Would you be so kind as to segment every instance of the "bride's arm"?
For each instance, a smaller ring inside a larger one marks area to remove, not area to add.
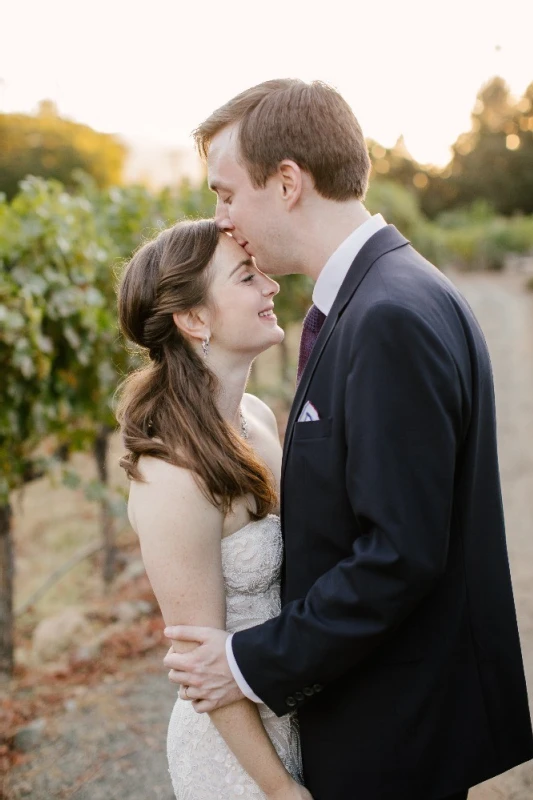
[[[203,495],[190,473],[157,459],[143,457],[140,467],[147,483],[132,482],[128,510],[131,522],[139,537],[144,564],[167,626],[180,624],[210,626],[225,629],[226,608],[221,559],[221,540],[223,516]],[[268,797],[290,796],[291,787],[298,788],[278,756],[264,728],[256,706],[247,699],[210,713],[210,718],[243,767]],[[173,647],[180,652],[192,649],[198,645],[176,642]]]

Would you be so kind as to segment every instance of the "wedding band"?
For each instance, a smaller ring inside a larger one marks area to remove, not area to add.
[[[190,688],[186,685],[184,685],[184,694],[187,699],[189,699],[188,692],[188,688]]]

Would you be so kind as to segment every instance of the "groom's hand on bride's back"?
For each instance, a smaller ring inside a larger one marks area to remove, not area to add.
[[[183,653],[176,653],[172,646],[162,662],[170,669],[169,679],[180,686],[180,698],[191,701],[197,713],[209,712],[237,701],[241,700],[245,697],[235,682],[226,658],[226,641],[228,633],[219,629],[188,626],[170,626],[165,629],[165,637],[177,642],[196,642],[198,647]]]

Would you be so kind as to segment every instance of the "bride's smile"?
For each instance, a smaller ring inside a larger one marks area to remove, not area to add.
[[[210,268],[212,278],[209,290],[210,301],[208,305],[211,339],[211,356],[215,365],[221,356],[225,359],[234,355],[254,358],[265,350],[283,340],[285,332],[278,326],[274,308],[274,297],[279,293],[279,284],[258,269],[255,262],[233,238],[226,234],[222,234]]]

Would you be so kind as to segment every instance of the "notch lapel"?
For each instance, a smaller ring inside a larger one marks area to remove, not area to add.
[[[288,452],[292,439],[295,424],[306,396],[312,378],[327,343],[344,309],[356,291],[364,277],[377,259],[386,253],[403,246],[409,243],[394,226],[389,225],[373,235],[365,244],[355,258],[338,293],[331,310],[326,319],[316,341],[307,364],[304,370],[294,398],[288,420],[284,442],[281,484],[283,486],[284,475]]]

